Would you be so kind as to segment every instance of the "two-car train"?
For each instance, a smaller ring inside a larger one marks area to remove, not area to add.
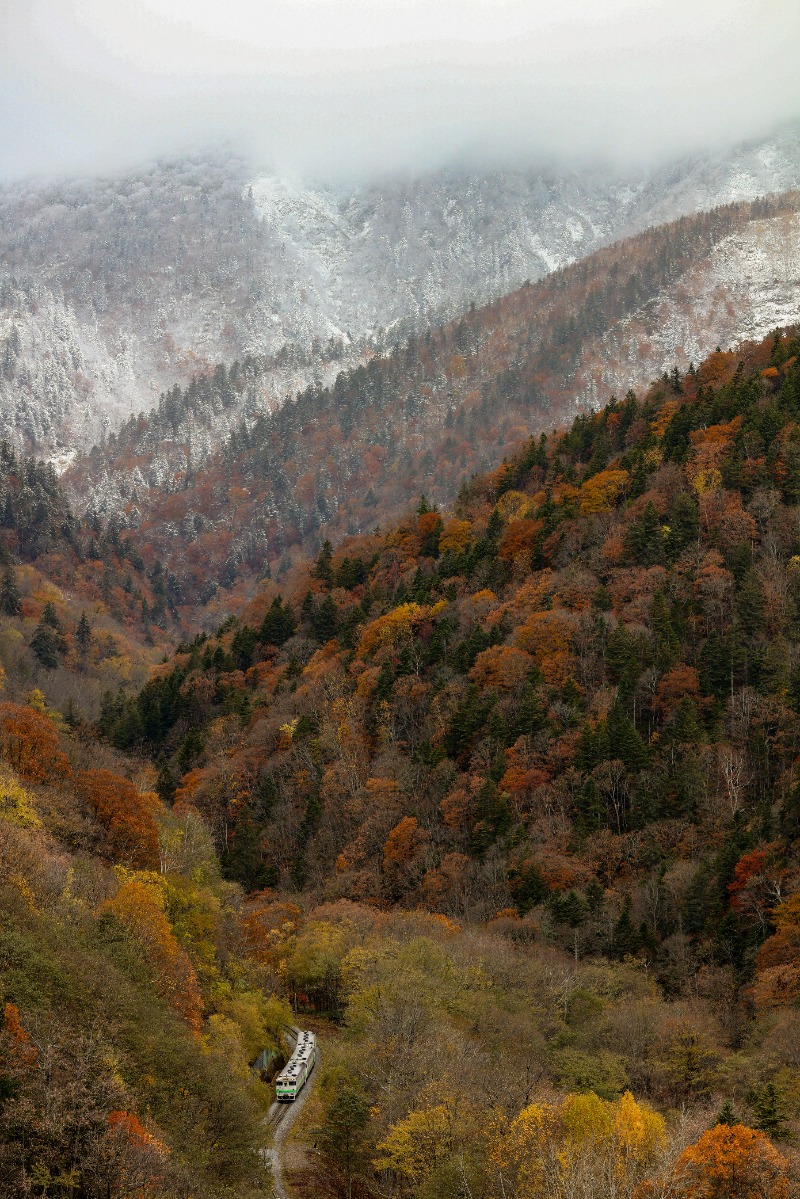
[[[310,1075],[316,1060],[316,1037],[311,1031],[299,1031],[295,1048],[289,1061],[276,1079],[276,1101],[281,1102],[290,1102],[294,1101]]]

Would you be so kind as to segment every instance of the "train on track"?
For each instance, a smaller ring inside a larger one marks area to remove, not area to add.
[[[310,1075],[316,1060],[316,1037],[311,1031],[299,1031],[295,1048],[290,1059],[276,1079],[276,1101],[281,1102],[290,1102],[294,1101]]]

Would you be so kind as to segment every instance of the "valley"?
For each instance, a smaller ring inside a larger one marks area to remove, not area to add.
[[[457,147],[392,171],[299,171],[289,159],[224,148],[162,155],[146,164],[0,183],[0,1199],[799,1199],[800,1176],[800,126],[790,121],[759,137],[707,136],[705,149],[655,154],[655,127],[625,167],[617,146],[508,157]],[[192,45],[207,14],[192,10]]]

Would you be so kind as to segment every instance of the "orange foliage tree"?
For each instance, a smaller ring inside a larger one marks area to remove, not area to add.
[[[683,699],[691,699],[699,709],[703,703],[698,671],[694,667],[680,664],[664,674],[657,687],[653,702],[653,709],[668,716],[676,709]]]
[[[13,1071],[23,1071],[33,1068],[38,1063],[38,1051],[31,1041],[30,1035],[24,1027],[17,1006],[7,1001],[4,1008],[4,1018],[2,1028],[2,1039],[5,1043],[6,1057]]]
[[[498,549],[498,557],[505,561],[511,561],[520,554],[529,554],[544,526],[544,521],[533,519],[524,518],[509,520]]]
[[[761,1007],[775,1007],[792,1004],[800,997],[800,891],[774,908],[771,917],[777,931],[765,941],[758,955],[756,979],[752,991],[755,1000]]]
[[[778,1152],[763,1133],[744,1126],[720,1124],[705,1133],[681,1154],[675,1169],[676,1188],[671,1192],[685,1199],[790,1199],[789,1161]]]
[[[104,902],[99,909],[99,914],[109,914],[128,930],[133,939],[144,952],[154,971],[157,989],[170,1005],[188,1024],[193,1031],[199,1032],[201,1025],[202,1003],[195,971],[189,958],[174,936],[164,911],[164,896],[157,879],[133,876],[123,882],[116,896]]]
[[[426,845],[429,838],[425,830],[419,828],[418,820],[414,817],[406,816],[391,830],[384,846],[384,867],[388,869],[394,867],[407,868],[415,862]]]
[[[475,663],[469,673],[469,678],[481,687],[488,687],[505,692],[514,692],[525,682],[534,666],[533,659],[526,651],[507,646],[494,646],[478,654]]]
[[[27,781],[38,783],[62,780],[70,775],[69,760],[59,747],[58,734],[52,720],[30,706],[4,702],[0,707],[0,755]]]
[[[106,833],[106,847],[110,855],[123,864],[133,867],[145,867],[157,865],[159,845],[155,813],[160,805],[158,797],[152,792],[141,793],[129,780],[108,770],[96,769],[82,772],[77,777],[77,788],[83,799],[94,812]]]

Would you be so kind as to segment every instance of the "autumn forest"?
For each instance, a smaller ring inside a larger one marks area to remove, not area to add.
[[[132,484],[121,515],[80,504],[82,482],[122,466],[130,478],[193,410],[236,408],[265,368],[255,359],[203,370],[60,477],[51,466],[2,443],[0,463],[0,1196],[61,1199],[249,1199],[275,1193],[267,1116],[293,1025],[315,1030],[322,1057],[283,1152],[283,1188],[294,1199],[792,1199],[800,1186],[800,339],[795,327],[715,354],[576,414],[568,390],[590,327],[623,317],[626,297],[647,295],[647,264],[660,259],[667,274],[756,216],[797,208],[796,197],[679,222],[392,349],[258,420],[232,420],[229,438],[202,463],[185,456],[164,490]]]

